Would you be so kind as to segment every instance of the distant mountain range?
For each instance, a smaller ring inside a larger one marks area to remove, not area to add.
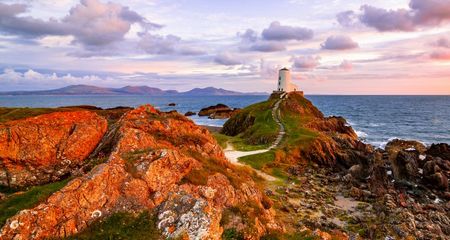
[[[137,95],[160,96],[174,96],[178,95],[191,96],[213,95],[218,96],[255,95],[266,95],[269,93],[261,92],[239,92],[227,90],[220,88],[209,87],[205,88],[195,88],[189,91],[183,92],[179,92],[175,90],[163,90],[156,88],[145,86],[128,86],[120,88],[107,88],[88,85],[72,85],[62,88],[49,90],[31,91],[20,91],[0,92],[0,95]]]

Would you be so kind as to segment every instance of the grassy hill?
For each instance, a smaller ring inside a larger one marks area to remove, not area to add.
[[[249,165],[256,169],[261,170],[269,174],[283,178],[287,175],[288,168],[294,164],[309,164],[312,160],[319,163],[334,164],[329,162],[330,159],[336,161],[340,152],[333,138],[342,138],[356,140],[356,135],[350,127],[347,127],[344,119],[335,117],[329,118],[325,118],[321,112],[308,100],[300,94],[294,92],[288,94],[286,98],[281,101],[280,106],[280,119],[285,128],[286,134],[279,146],[275,149],[265,153],[247,156],[240,158],[240,161]],[[267,101],[262,102],[251,105],[245,108],[238,114],[228,120],[224,125],[221,134],[216,134],[216,138],[225,146],[225,142],[232,144],[235,149],[243,151],[250,150],[267,148],[276,138],[279,131],[279,128],[272,116],[272,109],[274,105],[280,98],[280,94],[272,94]]]

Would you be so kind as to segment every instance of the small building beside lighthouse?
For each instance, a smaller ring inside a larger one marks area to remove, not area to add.
[[[279,70],[278,82],[277,91],[280,92],[290,92],[299,91],[298,87],[294,84],[291,81],[291,75],[290,70],[286,68],[283,68]]]

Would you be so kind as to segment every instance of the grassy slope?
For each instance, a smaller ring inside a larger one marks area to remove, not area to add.
[[[284,125],[286,130],[286,134],[278,149],[264,153],[242,157],[240,161],[254,168],[279,177],[283,179],[286,175],[283,170],[289,164],[283,164],[282,161],[275,164],[274,161],[277,155],[283,156],[287,152],[294,148],[303,148],[308,146],[319,134],[304,126],[314,119],[314,114],[316,110],[308,100],[301,96],[297,95],[290,95],[288,100],[283,101],[291,101],[295,103],[294,105],[307,110],[303,114],[299,114],[298,109],[291,109],[290,106],[283,103],[280,105],[281,115],[281,120]],[[227,141],[233,144],[236,149],[244,151],[267,148],[271,143],[263,145],[260,144],[252,145],[254,139],[258,136],[272,135],[276,136],[278,132],[278,127],[271,115],[271,109],[278,97],[273,97],[267,101],[255,104],[243,109],[241,113],[246,115],[236,117],[243,117],[249,114],[255,117],[255,123],[242,133],[232,137],[221,134],[215,134],[216,138],[224,147]]]
[[[251,150],[267,148],[276,138],[278,131],[278,126],[272,117],[272,107],[275,103],[277,99],[269,99],[268,101],[257,103],[249,106],[241,110],[242,111],[230,119],[224,126],[222,132],[231,137],[221,136],[221,138],[227,138],[230,143],[232,143],[237,150],[247,151]],[[227,129],[239,129],[233,133],[227,132]]]
[[[68,183],[69,179],[61,181],[52,183],[40,186],[31,187],[30,189],[24,192],[18,192],[10,195],[4,200],[0,202],[0,226],[2,226],[8,218],[14,215],[18,212],[24,209],[28,209],[38,205],[38,204],[46,199],[53,193],[57,191],[63,187]],[[6,189],[1,192],[7,193],[11,193],[11,190]]]
[[[141,214],[135,215],[128,213],[116,213],[106,218],[95,223],[79,234],[66,238],[67,239],[81,240],[86,239],[120,239],[151,240],[164,239],[161,234],[156,225],[156,215],[148,212],[142,212]]]
[[[44,114],[60,111],[66,111],[70,109],[64,110],[63,110],[56,108],[10,108],[0,107],[0,123],[3,122],[14,120],[23,119],[23,118],[32,117]]]

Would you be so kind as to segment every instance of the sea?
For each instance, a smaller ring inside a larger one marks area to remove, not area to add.
[[[450,143],[450,96],[348,96],[309,95],[305,96],[327,116],[343,116],[355,130],[359,137],[364,141],[378,147],[384,148],[387,142],[396,138],[417,140],[427,145],[434,143]],[[129,106],[134,107],[144,104],[151,104],[163,111],[176,110],[181,113],[189,111],[197,112],[202,108],[221,103],[225,104],[233,108],[242,108],[254,103],[266,100],[269,96],[134,96],[94,96],[90,95],[76,96],[48,96],[29,95],[25,96],[0,96],[0,107],[52,107],[82,105],[93,105],[104,108],[109,108],[119,106]],[[192,116],[192,120],[199,125],[222,126],[226,120],[213,120],[206,117]],[[174,107],[168,106],[169,103],[177,103]]]

